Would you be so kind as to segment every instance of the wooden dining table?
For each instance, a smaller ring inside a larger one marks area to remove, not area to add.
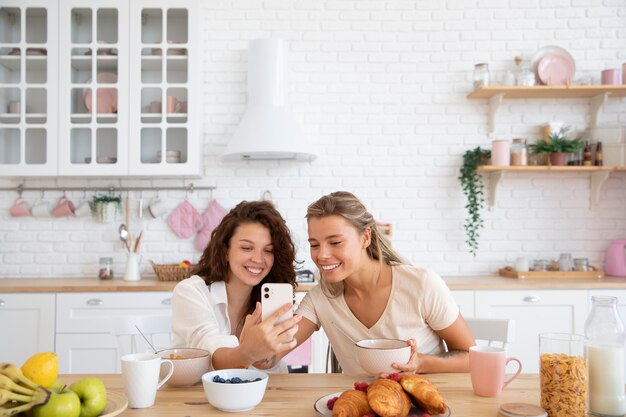
[[[353,382],[370,380],[343,374],[271,374],[263,401],[252,410],[241,413],[221,412],[208,404],[201,383],[185,388],[170,388],[165,386],[157,392],[156,403],[151,407],[143,409],[134,409],[128,408],[118,415],[125,416],[176,417],[225,416],[231,417],[235,415],[260,416],[309,417],[319,416],[314,407],[315,402],[323,396],[353,388]],[[539,405],[539,380],[537,374],[522,374],[505,388],[499,397],[493,398],[480,397],[473,394],[469,374],[432,374],[426,375],[437,387],[450,409],[452,417],[481,417],[496,416],[500,403],[520,402]],[[121,374],[94,375],[103,380],[109,392],[125,393]],[[89,375],[62,375],[58,378],[66,384]]]

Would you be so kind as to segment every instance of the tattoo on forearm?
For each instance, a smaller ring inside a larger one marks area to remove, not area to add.
[[[461,350],[451,350],[449,351],[448,351],[438,355],[437,356],[444,358],[446,358],[459,355],[462,354],[467,354],[467,351]]]
[[[263,359],[261,360],[256,362],[254,365],[258,367],[266,368],[270,368],[276,365],[276,355],[274,355],[270,358]]]

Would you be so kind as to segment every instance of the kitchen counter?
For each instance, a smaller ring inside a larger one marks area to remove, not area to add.
[[[100,280],[97,278],[12,278],[0,279],[0,293],[30,293],[53,292],[146,292],[172,291],[179,281],[159,281],[154,277],[144,279],[137,281],[125,281],[121,278],[110,280]],[[308,291],[314,284],[307,283],[299,285],[296,291]]]
[[[154,277],[135,281],[125,281],[119,278],[111,280],[100,280],[96,278],[12,278],[0,279],[0,293],[10,293],[65,292],[133,292],[172,291],[178,281],[159,281]],[[453,276],[443,277],[445,281],[451,290],[513,290],[536,289],[603,289],[607,288],[626,289],[626,277],[606,277],[599,279],[548,279],[544,280],[507,278],[494,275],[476,275],[474,276]],[[307,282],[298,285],[297,291],[307,291],[315,285]]]

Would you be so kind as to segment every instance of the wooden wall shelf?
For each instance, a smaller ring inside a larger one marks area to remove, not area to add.
[[[564,173],[568,172],[591,173],[590,186],[591,190],[590,195],[590,208],[595,209],[599,200],[601,188],[612,172],[626,172],[626,166],[603,166],[599,167],[593,166],[499,166],[486,165],[477,167],[477,172],[486,174],[490,177],[489,187],[488,206],[491,210],[495,205],[498,186],[504,177],[505,172],[516,172],[520,173],[527,172],[543,172],[547,173],[554,172]]]
[[[569,86],[534,86],[530,87],[518,86],[493,86],[481,87],[469,93],[467,97],[470,99],[489,99],[488,126],[488,133],[491,134],[495,131],[495,117],[503,99],[530,99],[571,98],[588,98],[590,101],[590,127],[596,127],[599,112],[603,104],[609,97],[616,98],[626,97],[626,85],[573,85]]]

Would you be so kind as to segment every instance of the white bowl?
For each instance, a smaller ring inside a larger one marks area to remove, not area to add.
[[[268,380],[268,374],[261,371],[249,369],[224,369],[205,373],[202,377],[202,381],[206,397],[209,403],[216,408],[222,411],[231,412],[243,412],[252,409],[262,401]],[[222,383],[213,381],[214,376],[218,376],[224,379],[231,379],[237,377],[243,380],[249,380],[253,382],[239,383]],[[261,380],[255,381],[258,377]]]
[[[391,367],[392,363],[405,364],[410,359],[411,349],[405,341],[396,339],[366,339],[357,342],[357,360],[361,367],[370,375],[376,375],[382,372],[389,373],[399,372],[399,370]]]
[[[158,353],[162,358],[172,360],[174,367],[173,374],[166,384],[171,387],[183,387],[193,385],[201,381],[202,375],[209,371],[211,364],[211,355],[209,351],[203,349],[191,348],[176,348],[158,351]],[[163,378],[166,374],[167,367],[162,367],[160,378]]]

